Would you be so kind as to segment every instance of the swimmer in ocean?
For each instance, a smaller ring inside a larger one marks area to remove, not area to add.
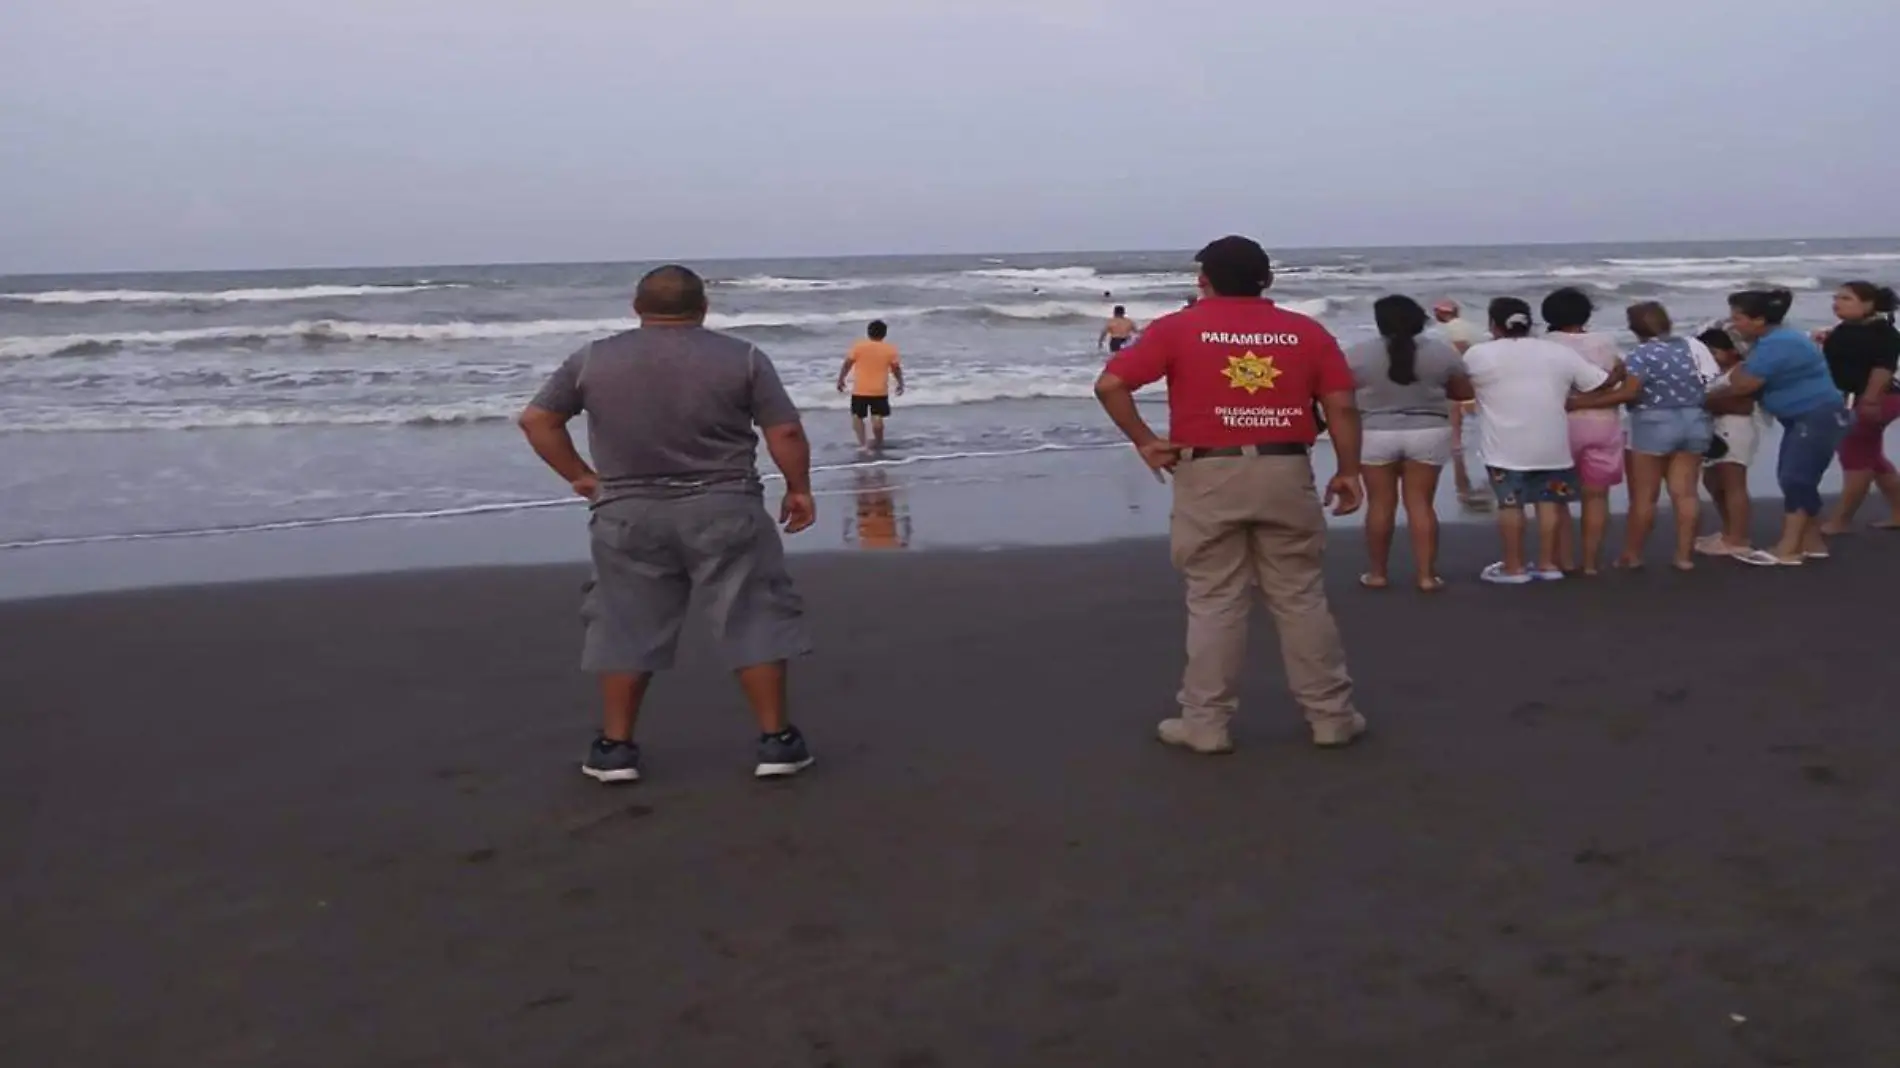
[[[1110,319],[1103,329],[1098,339],[1098,349],[1105,347],[1111,352],[1120,352],[1134,337],[1138,329],[1137,324],[1127,316],[1125,306],[1116,306]]]

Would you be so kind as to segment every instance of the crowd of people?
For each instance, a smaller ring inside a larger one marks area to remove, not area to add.
[[[1716,555],[1763,567],[1800,566],[1828,557],[1828,537],[1849,531],[1865,498],[1878,487],[1893,513],[1877,527],[1900,530],[1900,476],[1883,452],[1884,431],[1900,416],[1894,291],[1859,281],[1835,296],[1836,327],[1810,336],[1786,326],[1794,296],[1776,288],[1733,293],[1725,322],[1681,333],[1662,304],[1644,301],[1626,309],[1633,349],[1591,326],[1596,309],[1583,291],[1562,288],[1542,300],[1540,334],[1529,303],[1510,296],[1491,301],[1483,327],[1466,320],[1457,304],[1387,296],[1372,308],[1378,336],[1344,350],[1322,324],[1268,300],[1273,264],[1256,241],[1232,235],[1199,252],[1198,299],[1142,329],[1120,307],[1097,341],[1112,353],[1094,389],[1105,412],[1158,477],[1172,475],[1171,556],[1185,583],[1187,657],[1174,714],[1157,725],[1160,741],[1204,755],[1230,752],[1252,600],[1263,597],[1278,628],[1288,684],[1318,747],[1349,747],[1367,732],[1324,583],[1325,507],[1342,516],[1369,504],[1367,588],[1387,588],[1399,508],[1406,512],[1419,590],[1438,592],[1436,499],[1442,467],[1454,464],[1462,502],[1477,501],[1462,447],[1472,425],[1503,540],[1502,558],[1482,571],[1484,582],[1517,586],[1598,572],[1606,552],[1612,488],[1628,482],[1630,516],[1616,568],[1641,569],[1665,489],[1674,508],[1672,559],[1679,570]],[[634,302],[640,328],[584,345],[559,366],[519,418],[533,450],[589,503],[593,574],[583,594],[582,668],[599,676],[602,723],[581,770],[603,783],[635,782],[642,773],[634,731],[652,675],[671,666],[688,604],[699,599],[760,727],[755,774],[766,779],[800,774],[814,759],[788,708],[789,660],[812,650],[802,602],[786,569],[780,532],[804,531],[817,518],[803,421],[767,355],[748,341],[706,329],[706,284],[689,268],[667,265],[643,277]],[[881,445],[892,392],[903,393],[903,363],[884,322],[874,322],[840,367],[836,388],[850,394],[854,434],[867,450]],[[1776,469],[1786,516],[1773,546],[1751,545],[1747,471],[1769,418],[1783,427]],[[756,454],[761,439],[785,481],[776,521],[765,509]],[[1139,388],[1166,381],[1168,431],[1153,430],[1133,398]],[[1834,514],[1823,521],[1819,483],[1838,455],[1846,482]],[[1309,451],[1323,428],[1330,436],[1337,471],[1318,487]],[[1714,499],[1719,529],[1700,532],[1700,486]],[[905,534],[873,513],[870,539],[885,545]],[[589,458],[576,449],[567,424],[588,415]]]
[[[1900,395],[1892,388],[1900,348],[1893,289],[1859,281],[1843,285],[1833,300],[1837,326],[1809,335],[1785,325],[1795,297],[1785,289],[1751,289],[1732,294],[1726,321],[1680,333],[1666,308],[1652,300],[1629,306],[1625,322],[1637,344],[1625,353],[1614,335],[1591,328],[1596,309],[1581,289],[1561,288],[1542,300],[1540,334],[1528,303],[1510,296],[1491,301],[1482,332],[1463,320],[1455,303],[1441,302],[1434,310],[1445,338],[1430,337],[1425,309],[1407,296],[1388,296],[1373,306],[1378,337],[1348,349],[1365,430],[1364,461],[1371,568],[1360,581],[1370,588],[1386,588],[1398,509],[1406,510],[1419,588],[1443,589],[1436,567],[1438,479],[1448,463],[1464,476],[1460,422],[1475,415],[1480,452],[1499,516],[1503,557],[1482,572],[1484,582],[1512,586],[1599,573],[1605,553],[1612,489],[1627,484],[1630,514],[1616,569],[1641,570],[1665,489],[1673,509],[1672,566],[1688,572],[1700,557],[1725,557],[1760,567],[1798,566],[1829,558],[1828,537],[1849,533],[1870,491],[1879,488],[1891,510],[1877,529],[1900,530],[1900,477],[1884,450],[1885,431],[1900,415]],[[1776,472],[1785,514],[1780,535],[1770,547],[1752,545],[1747,472],[1769,419],[1783,427]],[[1834,513],[1824,520],[1819,484],[1838,457],[1845,483]],[[1702,488],[1715,503],[1716,530],[1700,531]]]

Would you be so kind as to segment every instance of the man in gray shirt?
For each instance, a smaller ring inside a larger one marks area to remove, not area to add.
[[[816,520],[809,475],[810,449],[797,412],[769,359],[751,343],[704,328],[708,305],[704,282],[688,268],[666,265],[642,278],[633,303],[641,328],[588,344],[563,361],[518,419],[536,453],[591,504],[590,536],[594,573],[583,594],[583,669],[599,675],[604,706],[602,730],[582,765],[584,773],[604,783],[638,781],[641,755],[632,733],[653,672],[671,667],[688,602],[696,589],[701,593],[721,652],[748,698],[761,730],[756,775],[762,778],[793,776],[813,763],[807,744],[786,713],[787,660],[811,651],[801,602],[785,569],[782,542],[765,507],[755,460],[758,427],[787,485],[778,519],[788,534],[803,531]],[[578,454],[566,424],[585,412],[592,466]]]

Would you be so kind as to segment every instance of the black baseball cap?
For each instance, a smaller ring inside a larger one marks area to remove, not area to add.
[[[1195,261],[1210,278],[1219,278],[1256,283],[1263,289],[1270,284],[1272,277],[1271,259],[1260,243],[1244,236],[1230,235],[1211,242],[1196,255]]]

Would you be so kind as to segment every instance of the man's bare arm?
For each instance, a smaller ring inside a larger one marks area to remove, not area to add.
[[[769,455],[785,479],[788,492],[809,493],[811,489],[810,474],[810,444],[800,421],[763,428],[762,432]]]
[[[568,428],[571,416],[530,405],[519,416],[517,422],[536,454],[579,494],[591,499],[598,491],[598,476],[578,452]]]
[[[781,508],[780,519],[787,533],[797,533],[811,526],[816,520],[815,501],[811,493],[810,470],[810,443],[799,421],[761,428],[768,453],[784,478],[786,489]]]
[[[1344,516],[1357,511],[1363,501],[1361,478],[1363,431],[1355,393],[1349,390],[1321,394],[1317,399],[1325,417],[1328,432],[1337,461],[1337,473],[1327,486],[1324,503],[1334,506],[1334,514]]]
[[[1111,373],[1104,373],[1099,377],[1095,387],[1095,394],[1111,420],[1138,449],[1159,438],[1143,418],[1134,399],[1133,392],[1119,377]]]
[[[844,392],[846,387],[846,380],[855,362],[852,357],[847,356],[844,360],[838,375],[836,386],[838,392]]]
[[[1161,438],[1151,429],[1140,413],[1132,391],[1118,375],[1104,372],[1098,379],[1094,390],[1099,402],[1112,421],[1135,446],[1145,462],[1159,476],[1160,471],[1171,470],[1179,460],[1181,450],[1171,442]]]

